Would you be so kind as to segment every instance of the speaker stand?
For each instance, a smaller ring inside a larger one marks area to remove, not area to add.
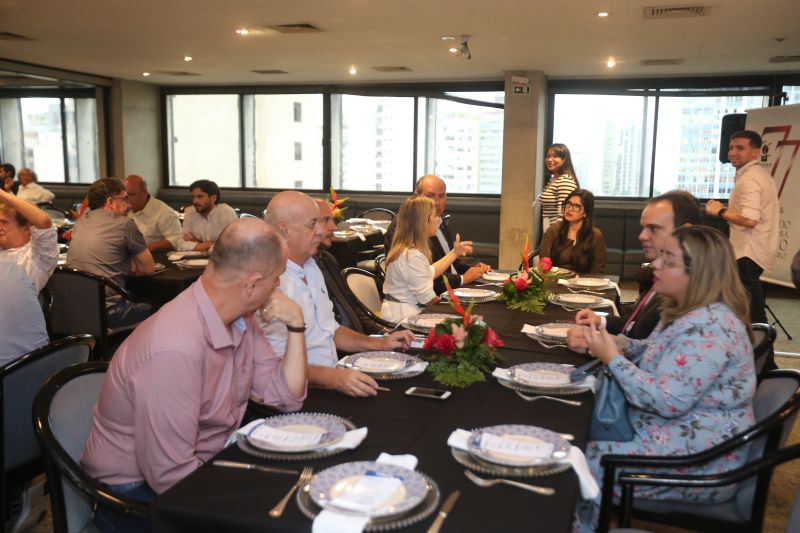
[[[772,316],[773,320],[772,325],[773,327],[777,324],[784,333],[787,336],[788,340],[792,340],[792,337],[781,322],[777,316],[770,307],[768,303],[765,302],[765,308],[768,313]]]

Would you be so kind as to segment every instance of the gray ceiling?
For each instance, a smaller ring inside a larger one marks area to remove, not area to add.
[[[800,55],[800,0],[717,0],[703,17],[644,19],[644,7],[670,5],[649,0],[235,0],[220,1],[208,0],[0,0],[0,31],[21,35],[33,40],[0,40],[0,58],[109,77],[139,80],[165,85],[263,84],[489,80],[502,79],[505,70],[540,70],[552,78],[590,78],[799,72],[800,62],[771,64],[770,57]],[[444,35],[470,35],[471,60],[448,53]],[[323,30],[317,33],[285,34],[264,28],[272,24],[310,23]],[[641,66],[641,60],[681,59],[679,65]],[[240,27],[262,29],[263,33],[241,37],[233,31]],[[375,66],[403,66],[410,72],[376,72]],[[285,74],[258,75],[250,71],[263,69],[289,72]],[[167,71],[190,72],[198,76],[158,74]],[[618,62],[613,70],[604,65],[610,55]],[[595,12],[608,10],[612,15],[601,20]],[[346,70],[356,64],[359,73],[353,77]],[[188,63],[183,60],[186,54],[194,58]],[[153,74],[142,78],[144,70]]]

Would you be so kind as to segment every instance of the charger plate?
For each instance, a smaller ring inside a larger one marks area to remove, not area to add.
[[[424,478],[426,485],[426,494],[422,501],[415,507],[403,514],[391,517],[371,518],[364,529],[369,532],[392,531],[406,528],[424,520],[434,513],[440,504],[441,493],[437,484],[428,476],[423,473],[417,473]],[[297,491],[296,500],[299,510],[307,517],[312,520],[322,511],[321,507],[313,501],[310,495],[310,483]]]
[[[407,369],[423,362],[420,358],[404,353],[388,351],[374,351],[358,353],[346,356],[339,360],[336,366],[354,369],[370,375],[375,379],[380,380],[393,380],[406,379],[418,376],[423,373],[425,369],[412,371],[407,371]],[[369,364],[374,361],[383,364],[389,362],[396,361],[395,369],[386,371],[382,371],[375,365]]]
[[[553,396],[566,396],[579,395],[591,390],[591,386],[586,385],[577,388],[574,384],[564,387],[538,387],[525,384],[514,381],[510,376],[506,379],[500,378],[495,376],[499,384],[507,388],[524,393],[548,395]],[[527,363],[530,364],[546,364],[544,363]]]
[[[321,449],[305,452],[280,452],[261,449],[250,443],[246,435],[237,435],[236,445],[244,452],[257,457],[273,460],[284,461],[305,461],[334,456],[348,450],[344,448],[328,449]],[[334,415],[318,413],[312,413],[330,417],[336,420],[345,426],[347,432],[358,428],[354,423],[347,419]]]
[[[570,310],[585,308],[590,308],[603,307],[609,305],[605,302],[603,297],[589,294],[579,293],[561,293],[557,294],[551,294],[549,299],[551,303],[558,305]]]
[[[296,453],[313,451],[328,447],[343,439],[347,430],[339,417],[322,413],[293,413],[266,418],[262,423],[251,429],[247,436],[248,443],[255,447],[269,452]],[[321,435],[317,442],[302,444],[279,444],[268,440],[268,434],[263,431],[266,427],[300,437],[305,435],[314,434]]]
[[[458,463],[472,470],[485,474],[494,475],[498,475],[506,477],[542,477],[557,474],[565,471],[571,468],[570,464],[565,462],[561,462],[548,465],[538,465],[521,467],[517,466],[506,466],[484,461],[468,452],[451,447],[451,454]]]
[[[409,329],[416,332],[427,334],[431,328],[436,326],[441,322],[447,319],[459,319],[459,315],[449,314],[441,314],[431,313],[429,314],[420,314],[404,318],[401,323]]]
[[[550,430],[532,425],[512,424],[503,424],[474,429],[468,439],[468,450],[471,455],[484,461],[490,463],[513,467],[525,467],[556,464],[565,459],[568,455],[570,448],[569,442],[558,434]],[[548,457],[537,457],[515,454],[505,449],[501,450],[492,450],[482,444],[483,436],[499,437],[507,441],[528,445],[553,445]]]
[[[566,280],[566,284],[571,287],[576,288],[596,290],[605,290],[614,288],[614,285],[608,280],[603,278],[583,277],[577,277]]]
[[[495,301],[500,294],[494,290],[465,287],[466,288],[453,289],[456,296],[461,302],[466,304],[471,303],[481,303]],[[450,297],[448,292],[445,292],[440,295],[443,300],[449,301]]]

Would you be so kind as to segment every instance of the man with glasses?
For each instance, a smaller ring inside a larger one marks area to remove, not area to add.
[[[702,215],[695,197],[686,191],[671,191],[648,201],[640,217],[641,230],[639,237],[645,258],[650,262],[658,258],[665,245],[665,241],[669,238],[676,227],[700,224]],[[647,338],[660,320],[660,298],[652,289],[652,269],[648,266],[643,269],[644,274],[640,278],[640,296],[627,313],[623,312],[620,317],[609,316],[603,317],[586,308],[576,314],[576,323],[584,325],[594,324],[600,327],[604,327],[612,334],[623,334],[630,338],[639,339]],[[579,327],[569,330],[567,342],[572,350],[586,349],[582,331]]]
[[[133,220],[126,217],[130,206],[125,186],[118,178],[103,178],[93,183],[87,194],[89,210],[75,223],[66,262],[69,267],[104,277],[124,288],[126,276],[133,273],[138,275],[151,274],[154,270],[154,261],[143,236]],[[111,327],[137,323],[150,314],[151,308],[148,304],[130,302],[115,294],[107,297],[108,322]]]

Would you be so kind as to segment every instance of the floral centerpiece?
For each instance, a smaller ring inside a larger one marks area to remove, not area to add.
[[[504,346],[504,342],[499,337],[479,316],[471,314],[472,304],[465,310],[456,296],[445,277],[445,281],[451,305],[460,318],[445,320],[431,329],[423,347],[427,349],[434,349],[439,352],[434,361],[427,368],[434,376],[435,380],[445,385],[463,388],[476,382],[485,380],[485,373],[492,370],[498,358],[496,348]]]
[[[343,212],[348,208],[343,206],[345,201],[349,199],[349,197],[342,198],[338,198],[337,193],[331,185],[330,190],[330,195],[328,199],[328,202],[331,208],[333,220],[336,225],[344,219]]]
[[[529,264],[529,242],[527,236],[522,253],[522,261],[523,269],[507,278],[503,285],[500,299],[506,302],[509,309],[515,309],[542,314],[551,293],[550,289],[553,283],[562,276],[552,271],[552,259],[545,257],[540,259],[536,268],[531,268]]]

